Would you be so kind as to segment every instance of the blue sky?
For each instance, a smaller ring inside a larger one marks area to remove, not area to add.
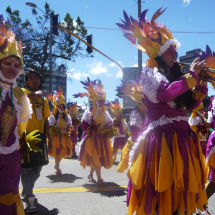
[[[86,27],[110,28],[115,30],[103,30],[88,28],[88,34],[93,34],[95,47],[125,67],[137,66],[137,50],[134,46],[130,45],[129,41],[124,38],[115,23],[120,22],[120,18],[123,18],[123,10],[133,17],[137,19],[137,1],[131,0],[53,0],[48,2],[57,15],[59,14],[62,20],[68,11],[75,20],[79,15]],[[182,44],[179,50],[179,56],[187,54],[185,52],[198,48],[205,50],[207,43],[215,52],[215,34],[179,33],[173,33],[177,31],[184,32],[184,31],[201,32],[215,32],[214,17],[214,10],[215,4],[214,0],[156,0],[145,0],[145,3],[142,3],[142,10],[149,9],[146,17],[151,18],[154,12],[161,7],[168,8],[159,18],[172,32],[174,37]],[[72,97],[73,94],[84,91],[80,80],[85,80],[87,75],[92,79],[100,78],[107,93],[107,100],[115,100],[115,88],[119,85],[122,78],[121,69],[99,53],[94,52],[94,58],[77,59],[76,62],[67,62],[68,69],[71,73],[72,80],[72,84],[68,81],[67,97],[75,101]],[[27,18],[34,24],[34,18],[31,12],[31,8],[25,4],[26,0],[9,0],[7,1],[1,1],[1,12],[6,17],[5,9],[9,4],[13,10],[19,10],[23,21]],[[32,0],[39,8],[44,9],[45,0]],[[75,100],[81,105],[88,100],[85,98]],[[209,95],[213,95],[215,92],[209,83]],[[143,63],[148,57],[143,53]],[[42,15],[42,12],[38,11],[38,13]]]

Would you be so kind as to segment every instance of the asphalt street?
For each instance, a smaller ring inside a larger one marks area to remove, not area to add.
[[[49,164],[43,167],[40,178],[36,181],[34,193],[38,199],[38,204],[37,206],[38,210],[37,215],[87,215],[123,215],[127,213],[126,198],[126,189],[128,180],[127,177],[127,172],[123,173],[118,173],[116,169],[120,159],[120,154],[119,154],[116,161],[111,169],[105,170],[107,169],[102,168],[102,177],[107,183],[107,187],[99,187],[88,181],[87,175],[89,172],[89,168],[83,169],[78,160],[70,159],[65,159],[59,164],[63,174],[59,176],[55,174],[54,163],[55,165],[54,158],[49,157],[50,161]],[[20,193],[22,188],[21,181],[20,183]],[[76,146],[76,150],[78,153],[78,146]],[[95,174],[94,178],[97,179]]]
[[[117,159],[112,168],[107,170],[102,167],[102,177],[107,183],[107,187],[99,187],[88,181],[87,175],[89,172],[89,168],[83,169],[80,163],[77,159],[63,159],[60,165],[63,174],[59,176],[55,174],[54,163],[55,165],[54,158],[49,157],[49,164],[43,167],[40,178],[37,181],[35,185],[34,193],[38,199],[38,203],[37,208],[38,208],[37,215],[127,215],[126,197],[126,189],[128,181],[127,175],[127,171],[123,173],[118,173],[116,170],[118,164],[120,160],[120,153],[118,153]],[[215,215],[215,194],[209,199],[209,210],[212,215]],[[20,181],[20,193],[22,190],[22,186]],[[76,147],[76,152],[78,152],[78,144]],[[94,177],[96,180],[96,175]]]

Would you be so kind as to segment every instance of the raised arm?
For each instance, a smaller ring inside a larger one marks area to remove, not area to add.
[[[156,99],[161,102],[169,102],[171,101],[180,95],[193,88],[199,85],[199,80],[195,72],[191,71],[180,77],[175,81],[170,84],[168,84],[162,81],[157,91],[157,95]]]
[[[204,82],[203,84],[196,86],[198,87],[193,88],[193,97],[195,101],[194,105],[191,107],[186,110],[192,110],[199,106],[200,105],[202,101],[205,97],[207,95],[208,89],[206,85],[204,85]]]

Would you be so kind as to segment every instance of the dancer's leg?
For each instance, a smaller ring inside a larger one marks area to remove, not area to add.
[[[93,174],[95,170],[95,168],[91,168],[90,170],[90,174],[89,175],[93,176]]]
[[[60,169],[59,166],[60,168],[60,163],[61,159],[55,158],[55,168],[58,172]]]
[[[101,167],[96,167],[95,169],[98,181],[101,181],[102,180],[101,175]]]

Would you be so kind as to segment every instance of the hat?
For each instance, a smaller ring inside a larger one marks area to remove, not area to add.
[[[6,19],[5,21],[2,14],[0,14],[0,60],[7,58],[11,56],[15,56],[15,57],[19,58],[20,64],[20,69],[21,69],[23,74],[24,74],[23,65],[23,55],[21,41],[19,41],[19,44],[15,39],[16,36],[15,33],[10,29],[11,25],[10,21],[7,17],[7,21]]]
[[[85,88],[87,91],[87,93],[82,93],[74,94],[73,97],[76,98],[80,97],[83,98],[84,96],[88,97],[88,100],[90,104],[92,100],[93,105],[94,104],[99,100],[106,100],[106,92],[104,90],[103,86],[101,82],[102,81],[97,79],[93,81],[92,82],[88,76],[86,82],[80,81],[84,86],[84,90]]]
[[[73,114],[77,115],[78,105],[77,107],[77,102],[73,102],[75,103],[71,102],[69,106],[69,111],[71,115],[75,115]]]
[[[54,106],[58,106],[62,104],[66,105],[65,104],[65,97],[63,95],[63,86],[61,89],[60,86],[58,91],[54,91],[52,102]]]
[[[162,8],[159,8],[154,14],[150,21],[146,16],[146,14],[148,10],[144,10],[141,14],[139,18],[140,19],[135,20],[132,16],[128,17],[127,13],[124,10],[124,15],[125,21],[121,20],[124,24],[118,23],[117,24],[122,32],[124,33],[124,37],[127,39],[135,46],[140,50],[147,54],[150,59],[154,59],[155,57],[160,56],[161,56],[172,44],[177,52],[180,45],[180,43],[175,39],[174,39],[172,34],[170,30],[165,27],[160,21],[156,22],[155,20],[167,9],[162,10]]]
[[[215,69],[215,52],[212,52],[209,46],[207,44],[206,46],[206,51],[202,51],[202,50],[198,53],[194,53],[196,57],[197,57],[201,58],[198,60],[201,61],[205,60],[206,65],[210,68],[213,69]]]
[[[116,100],[111,102],[108,101],[107,105],[111,110],[113,114],[118,114],[122,113],[122,108],[120,103],[118,103],[120,102]]]

